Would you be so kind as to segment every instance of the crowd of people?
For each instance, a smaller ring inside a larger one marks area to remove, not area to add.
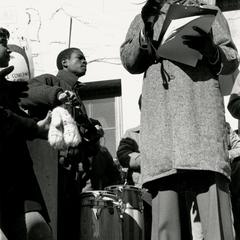
[[[50,145],[58,150],[58,210],[58,240],[79,240],[80,214],[79,196],[81,192],[100,190],[112,185],[130,185],[139,188],[142,192],[145,240],[229,240],[240,239],[240,190],[239,186],[240,172],[240,139],[238,131],[233,130],[225,118],[224,103],[219,84],[219,75],[231,74],[238,68],[239,62],[237,49],[232,40],[228,24],[221,11],[215,6],[211,6],[200,0],[148,0],[144,4],[140,13],[133,19],[127,32],[126,39],[120,47],[120,55],[122,63],[126,70],[132,74],[144,73],[142,91],[138,102],[141,113],[141,121],[139,126],[127,130],[120,141],[116,153],[119,164],[128,171],[123,178],[121,171],[107,148],[101,144],[101,139],[104,135],[103,127],[100,121],[89,117],[77,89],[82,86],[79,79],[86,74],[87,62],[83,53],[79,48],[68,48],[61,51],[56,58],[57,75],[45,74],[33,78],[28,81],[11,82],[5,78],[15,67],[9,65],[11,51],[8,49],[9,30],[0,27],[0,106],[0,152],[1,156],[0,181],[0,235],[2,240],[49,240],[53,239],[49,214],[34,169],[26,141],[40,138],[49,141]],[[208,33],[197,27],[193,27],[194,35],[182,35],[183,44],[202,55],[195,66],[158,56],[157,51],[159,42],[155,37],[160,35],[169,7],[173,4],[217,10],[217,14]],[[236,80],[227,108],[234,118],[240,119],[240,83]]]

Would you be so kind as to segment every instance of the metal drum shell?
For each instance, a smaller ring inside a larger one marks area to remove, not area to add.
[[[121,215],[120,210],[118,204],[116,195],[110,192],[106,191],[91,191],[85,192],[80,194],[80,203],[81,207],[80,218],[80,240],[122,240],[122,220],[120,216]]]
[[[112,192],[117,195],[116,196],[120,198],[126,206],[126,208],[128,208],[139,209],[141,212],[143,208],[142,195],[142,189],[139,188],[131,185],[113,185],[105,188],[106,191]]]
[[[119,198],[118,202],[122,202],[122,209],[121,209],[123,217],[122,226],[123,231],[122,236],[123,236],[123,240],[143,240],[144,238],[144,227],[143,206],[142,193],[142,189],[139,188],[131,185],[113,185],[105,188],[106,191],[113,192]]]

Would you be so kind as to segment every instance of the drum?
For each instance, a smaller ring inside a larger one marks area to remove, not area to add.
[[[122,240],[122,221],[120,217],[120,209],[118,199],[114,193],[106,191],[90,191],[88,192],[84,192],[80,194],[80,204],[81,208],[80,213],[80,240]]]
[[[142,193],[141,189],[130,185],[115,185],[107,187],[106,186],[105,190],[112,192],[117,196],[122,203],[122,211],[123,219],[122,223],[123,235],[123,240],[140,240],[144,239],[144,231],[143,208]]]

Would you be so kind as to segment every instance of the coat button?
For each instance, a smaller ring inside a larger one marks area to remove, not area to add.
[[[172,74],[169,74],[170,80],[176,79],[174,78],[176,77]]]

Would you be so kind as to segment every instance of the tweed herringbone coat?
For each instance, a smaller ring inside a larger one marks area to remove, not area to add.
[[[142,155],[141,169],[143,184],[165,176],[176,173],[178,169],[189,170],[206,170],[217,172],[229,177],[230,173],[230,168],[228,159],[226,133],[225,128],[225,115],[223,98],[221,94],[218,78],[218,74],[214,73],[212,65],[207,62],[204,58],[198,62],[197,66],[193,67],[164,59],[162,63],[158,62],[154,62],[148,51],[140,45],[140,41],[141,31],[144,26],[141,15],[137,15],[132,22],[127,33],[125,42],[121,45],[121,59],[124,66],[130,73],[135,74],[144,73],[142,92],[141,129],[141,138],[140,151]],[[220,74],[230,74],[238,67],[237,52],[232,40],[227,22],[220,10],[212,26],[213,39],[219,49],[222,66]],[[162,7],[162,12],[154,27],[154,35],[158,36],[162,26],[169,4],[167,3]],[[163,75],[161,71],[162,64],[164,64],[164,71],[171,78],[168,82],[168,88],[163,88]]]

